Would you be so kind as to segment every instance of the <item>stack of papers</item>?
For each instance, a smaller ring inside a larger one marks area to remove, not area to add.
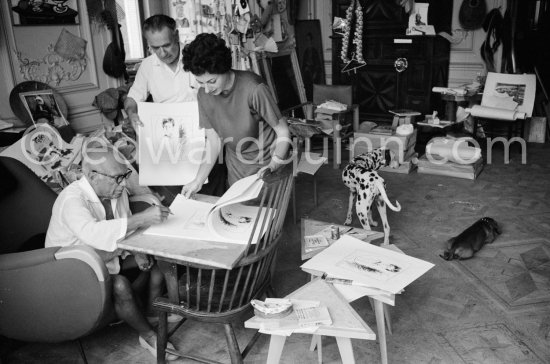
[[[380,295],[383,299],[384,296],[393,300],[392,296],[402,292],[405,287],[417,279],[434,266],[434,264],[403,254],[398,248],[390,249],[369,244],[345,234],[344,236],[303,264],[301,268],[308,273],[320,276],[332,283],[344,285],[355,289],[359,287],[369,291],[368,295]]]
[[[284,335],[289,335],[295,332],[314,332],[320,326],[328,326],[332,324],[332,320],[327,307],[318,301],[303,300],[295,299],[291,299],[293,311],[288,315],[281,318],[260,318],[256,315],[256,319],[260,322],[260,331],[272,333],[275,331]]]

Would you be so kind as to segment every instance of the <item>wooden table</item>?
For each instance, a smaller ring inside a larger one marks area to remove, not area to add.
[[[134,252],[148,254],[154,256],[160,269],[165,277],[169,301],[175,304],[179,304],[178,271],[179,264],[184,263],[192,263],[201,264],[226,269],[232,269],[243,255],[246,245],[217,242],[205,240],[197,240],[147,235],[143,235],[144,229],[139,229],[117,245],[119,248]],[[207,202],[214,202],[219,198],[199,194],[195,196],[197,200]]]
[[[120,248],[134,252],[143,253],[155,256],[159,260],[172,263],[185,262],[189,262],[227,269],[232,269],[237,262],[242,256],[247,245],[218,242],[214,242],[206,240],[198,240],[148,235],[142,233],[147,229],[139,229],[117,245]],[[196,200],[213,203],[219,198],[217,197],[197,194]]]
[[[289,298],[319,301],[328,308],[332,320],[332,324],[327,326],[322,325],[313,333],[316,335],[335,336],[343,363],[349,364],[355,362],[353,351],[350,338],[359,339],[373,340],[377,337],[370,328],[353,309],[342,295],[331,285],[320,279],[316,279],[288,295],[284,298]],[[266,333],[271,335],[270,344],[266,364],[274,364],[279,363],[286,337],[275,331],[266,331]],[[245,328],[251,328],[260,329],[263,320],[257,317],[254,317],[245,322]],[[318,353],[322,352],[320,346],[317,346]]]

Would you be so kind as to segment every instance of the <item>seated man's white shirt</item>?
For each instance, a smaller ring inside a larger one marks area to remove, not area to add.
[[[143,60],[138,70],[133,84],[129,91],[128,96],[132,98],[137,102],[144,102],[151,93],[154,103],[175,103],[179,102],[196,101],[197,90],[190,87],[195,84],[194,78],[190,73],[183,70],[181,51],[175,72],[167,65],[158,58],[156,54],[152,54]],[[184,48],[180,43],[180,50]]]
[[[82,177],[81,179],[72,183],[63,190],[55,201],[52,211],[52,215],[46,237],[45,247],[58,246],[87,245],[97,249],[112,252],[117,249],[117,243],[125,237],[127,230],[127,217],[131,215],[127,193],[123,192],[119,198],[111,201],[114,219],[106,220],[105,209],[86,177]],[[120,267],[119,259],[116,257],[105,263],[110,274],[118,274]]]

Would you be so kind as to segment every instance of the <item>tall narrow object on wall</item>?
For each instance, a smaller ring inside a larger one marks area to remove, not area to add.
[[[108,75],[117,78],[122,76],[126,79],[129,78],[126,71],[125,58],[126,57],[120,27],[115,15],[107,9],[102,12],[107,26],[111,32],[112,36],[112,41],[106,49],[103,61],[103,70]]]

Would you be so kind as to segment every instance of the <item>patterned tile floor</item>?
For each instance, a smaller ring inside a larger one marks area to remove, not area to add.
[[[492,163],[487,165],[476,181],[464,180],[449,177],[413,174],[408,175],[381,173],[386,180],[390,199],[399,201],[403,208],[400,213],[389,212],[392,242],[408,254],[436,263],[434,268],[407,288],[397,299],[397,304],[392,310],[394,334],[387,338],[389,361],[396,363],[550,363],[550,165],[550,145],[528,145],[527,164],[522,164],[518,148],[512,150],[510,163],[505,165],[502,151],[494,150]],[[345,220],[348,197],[337,170],[328,165],[319,171],[319,207],[313,208],[312,179],[301,175],[297,180],[298,214],[319,220],[341,222]],[[139,346],[136,334],[124,324],[105,329],[84,339],[83,344],[90,363],[153,363],[153,357]],[[492,245],[487,246],[471,260],[447,262],[439,258],[444,243],[482,216],[491,216],[501,224],[503,233]],[[186,323],[174,336],[174,343],[181,350],[229,363],[223,333],[214,326]],[[308,276],[300,271],[299,224],[293,224],[290,218],[286,221],[285,238],[280,250],[275,288],[282,296],[308,282]],[[28,344],[12,347],[5,363],[76,363],[80,360],[76,343],[63,343],[54,345]],[[281,363],[316,363],[316,354],[308,351],[310,335],[292,335],[286,343]],[[380,363],[378,344],[374,341],[353,340],[354,352],[358,363]],[[246,359],[246,363],[265,363],[269,340],[263,335]],[[339,363],[340,359],[334,338],[323,338],[323,363]],[[374,316],[367,299],[360,299],[352,305],[371,327],[375,328]],[[245,346],[253,331],[241,328],[236,331],[239,342]],[[359,226],[356,217],[352,224]]]

